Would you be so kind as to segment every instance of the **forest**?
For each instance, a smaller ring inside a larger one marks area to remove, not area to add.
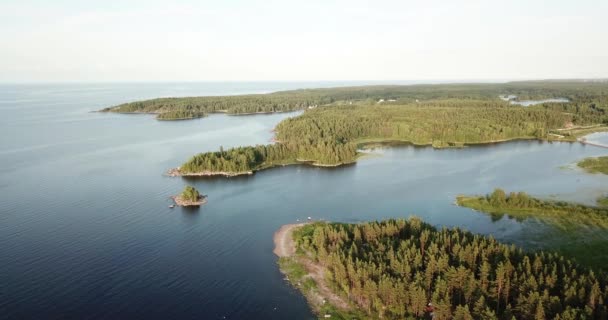
[[[457,196],[457,203],[459,205],[481,211],[490,214],[499,219],[505,214],[522,220],[531,217],[538,218],[565,229],[576,227],[585,226],[592,228],[597,228],[608,229],[608,208],[602,207],[595,207],[561,201],[538,199],[530,196],[524,192],[511,192],[507,194],[503,189],[495,189],[492,193],[484,196]]]
[[[401,105],[384,104],[335,106],[314,108],[297,117],[289,118],[279,123],[276,128],[277,144],[273,145],[237,148],[220,152],[209,152],[196,155],[182,165],[183,172],[218,171],[232,172],[257,170],[275,165],[308,161],[318,165],[337,165],[355,162],[358,156],[357,149],[371,142],[399,141],[422,145],[430,145],[437,148],[460,147],[468,144],[487,143],[517,139],[555,139],[549,132],[567,125],[585,125],[597,122],[600,115],[588,108],[581,108],[577,111],[572,107],[554,104],[524,108],[511,106],[497,101],[457,100],[451,99]],[[577,137],[561,131],[561,140],[572,141]]]
[[[292,262],[309,261],[326,269],[325,280],[336,293],[348,300],[356,311],[365,317],[382,319],[429,318],[438,319],[607,319],[608,312],[605,302],[608,297],[608,280],[603,273],[597,273],[553,252],[529,252],[511,245],[503,244],[488,236],[477,235],[458,229],[437,229],[415,217],[406,220],[391,220],[358,224],[322,223],[307,224],[293,232],[298,255]],[[314,288],[314,284],[306,283],[299,287],[302,291]]]
[[[588,158],[584,159],[576,164],[582,168],[586,171],[590,173],[597,173],[608,174],[608,156],[602,156],[604,157]]]
[[[200,111],[188,110],[171,110],[173,111],[169,111],[158,114],[157,117],[158,120],[185,120],[190,119],[201,118],[206,116],[206,113]]]
[[[268,145],[262,145],[232,148],[228,150],[224,150],[220,147],[220,151],[203,153],[194,156],[180,167],[181,173],[220,172],[243,173],[262,169],[266,167],[283,164],[287,164],[295,160],[295,154],[282,144],[272,144]]]
[[[382,100],[388,104],[407,104],[418,101],[425,102],[436,100],[479,100],[500,103],[505,106],[510,104],[499,99],[499,95],[514,95],[519,99],[543,99],[561,97],[571,101],[570,105],[586,108],[594,108],[606,118],[608,82],[558,81],[531,81],[529,82],[514,82],[494,84],[447,84],[425,85],[380,85],[291,90],[265,94],[255,94],[228,96],[180,97],[168,98],[160,98],[130,102],[102,109],[103,112],[135,113],[147,113],[168,114],[157,117],[164,120],[193,118],[195,117],[183,117],[184,114],[199,115],[216,112],[224,112],[230,114],[239,114],[301,110],[313,107],[331,105],[374,104]]]

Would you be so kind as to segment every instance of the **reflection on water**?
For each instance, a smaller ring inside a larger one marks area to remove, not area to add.
[[[458,226],[531,248],[561,245],[564,235],[532,219],[519,222],[506,216],[499,220],[453,204],[457,194],[484,194],[498,187],[544,197],[554,195],[566,200],[593,203],[597,193],[608,191],[607,176],[586,174],[575,167],[568,171],[562,168],[588,156],[606,155],[608,150],[574,143],[549,143],[522,141],[457,149],[436,150],[429,147],[397,146],[376,148],[373,156],[363,158],[354,165],[337,168],[321,168],[303,165],[281,167],[242,177],[209,179],[173,178],[162,175],[167,169],[177,166],[195,153],[236,146],[269,143],[275,123],[298,113],[239,117],[219,115],[183,122],[156,122],[152,117],[94,113],[88,111],[153,93],[155,87],[108,85],[92,88],[83,85],[76,88],[0,87],[1,108],[11,108],[0,121],[0,232],[3,292],[0,307],[8,318],[146,318],[241,318],[308,319],[312,316],[302,296],[283,281],[272,252],[272,234],[283,224],[310,217],[334,221],[355,222],[416,215],[437,226]],[[198,209],[168,208],[168,197],[181,191],[189,183],[209,196],[208,203]]]

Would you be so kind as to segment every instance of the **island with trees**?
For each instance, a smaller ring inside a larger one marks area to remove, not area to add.
[[[312,308],[321,318],[344,319],[359,318],[398,319],[431,318],[437,320],[452,319],[605,319],[608,315],[608,280],[605,274],[588,268],[557,253],[540,251],[526,251],[512,245],[502,244],[491,237],[473,234],[456,228],[437,229],[415,217],[407,220],[390,220],[357,224],[325,223],[285,226],[275,234],[275,252],[280,256],[279,265],[288,280],[306,296]]]
[[[521,220],[532,217],[537,218],[550,223],[564,229],[569,229],[582,226],[597,228],[608,229],[608,208],[600,207],[596,207],[562,201],[538,199],[530,196],[524,192],[511,192],[507,194],[504,190],[497,188],[490,194],[482,196],[458,196],[456,200],[458,205],[480,211],[491,215],[498,218],[505,214]]]
[[[603,157],[598,157],[592,158],[594,157],[584,159],[577,163],[578,166],[582,168],[586,171],[590,173],[597,173],[608,174],[608,156],[601,156]]]
[[[174,201],[176,205],[186,207],[194,206],[193,207],[204,205],[207,201],[205,195],[200,194],[198,190],[191,186],[186,186],[183,190],[181,194],[171,197]]]

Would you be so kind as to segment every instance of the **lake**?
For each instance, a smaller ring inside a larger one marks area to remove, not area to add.
[[[334,86],[338,83],[188,83],[180,84],[112,84],[0,85],[0,182],[0,262],[2,266],[0,310],[6,318],[98,318],[307,319],[314,318],[303,297],[283,280],[273,254],[272,235],[281,225],[310,217],[334,221],[353,222],[416,215],[437,226],[457,226],[530,248],[555,248],[562,235],[551,227],[534,220],[517,221],[506,217],[496,221],[485,215],[452,205],[457,194],[484,194],[499,186],[509,191],[525,191],[533,195],[593,204],[597,196],[608,191],[608,176],[585,174],[573,164],[582,157],[608,155],[608,149],[573,143],[551,143],[519,141],[460,149],[435,150],[427,147],[402,146],[376,149],[356,164],[336,169],[290,166],[263,171],[249,177],[210,179],[167,178],[163,173],[198,152],[238,146],[270,143],[273,127],[281,120],[300,113],[246,116],[212,115],[206,118],[180,122],[157,121],[150,115],[124,115],[89,112],[126,101],[163,96],[210,95],[262,92],[305,87]],[[168,208],[171,197],[189,183],[208,196],[209,203],[198,209]]]

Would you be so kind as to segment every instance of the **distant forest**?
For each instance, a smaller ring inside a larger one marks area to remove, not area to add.
[[[497,84],[450,84],[428,85],[393,85],[345,87],[283,91],[267,94],[256,94],[229,96],[186,97],[172,98],[160,98],[126,103],[104,109],[101,111],[125,113],[147,113],[168,114],[158,117],[163,120],[192,118],[215,112],[225,112],[229,114],[240,114],[266,112],[276,112],[300,110],[312,107],[336,104],[372,104],[384,99],[384,103],[403,104],[419,101],[423,102],[431,100],[448,100],[452,99],[463,100],[501,101],[499,95],[514,95],[520,100],[553,98],[557,97],[566,98],[580,106],[606,106],[608,86],[607,82],[562,82],[558,81],[542,82],[516,82]],[[510,104],[503,101],[503,105]]]
[[[431,317],[436,320],[449,319],[539,319],[607,319],[608,279],[602,274],[597,274],[558,254],[549,252],[527,252],[514,246],[502,244],[490,237],[473,234],[456,228],[438,230],[415,217],[408,220],[392,220],[360,224],[316,223],[302,227],[294,232],[299,259],[309,260],[327,269],[326,280],[334,291],[349,301],[368,318],[397,319]]]

